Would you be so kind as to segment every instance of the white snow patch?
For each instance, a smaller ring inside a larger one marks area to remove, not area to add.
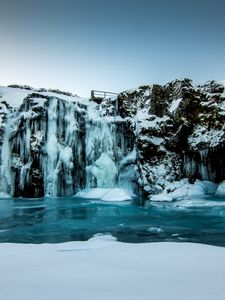
[[[154,115],[149,115],[148,113],[148,117],[146,119],[142,119],[141,122],[139,126],[143,128],[154,128],[158,130],[162,129],[161,128],[161,126],[164,122],[165,123],[169,120],[170,120],[169,116],[157,117]]]
[[[225,291],[224,279],[225,275],[225,248],[191,243],[155,243],[135,244],[121,243],[109,236],[96,236],[86,242],[71,242],[59,244],[43,244],[39,245],[29,244],[0,244],[0,262],[1,270],[0,291],[1,299],[14,300],[28,299],[33,300],[50,300],[54,299],[75,300],[73,299],[85,300],[89,299],[94,300],[102,299],[107,300],[136,300],[147,299],[162,300],[166,299],[181,300],[220,300],[224,299]]]
[[[79,102],[86,105],[90,103],[90,102],[87,98],[83,98],[76,96],[70,96],[48,91],[46,92],[38,92],[36,89],[28,90],[21,88],[15,88],[0,86],[0,96],[2,96],[1,100],[5,100],[10,106],[15,107],[19,107],[22,103],[24,99],[25,98],[30,94],[35,93],[40,95],[59,98],[65,100],[69,102]],[[45,100],[40,98],[35,98],[37,101],[37,106],[42,106]]]
[[[172,114],[175,110],[176,112],[176,110],[178,107],[182,99],[183,98],[178,98],[180,99],[173,100],[169,109],[169,110]]]
[[[2,99],[0,100],[5,100],[10,106],[15,107],[19,107],[22,103],[25,97],[26,98],[30,93],[31,95],[32,91],[18,88],[12,88],[0,86],[0,96],[2,96]]]
[[[163,138],[154,136],[140,135],[139,139],[144,142],[148,142],[155,145],[159,146],[159,145],[163,144],[164,140]]]
[[[129,193],[123,189],[117,188],[109,189],[111,188],[88,188],[90,189],[86,189],[82,190],[75,195],[77,197],[88,199],[100,199],[100,200],[112,202],[113,201],[123,201],[132,200],[132,195],[133,194]]]

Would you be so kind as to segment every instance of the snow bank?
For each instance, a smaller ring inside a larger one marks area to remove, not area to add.
[[[118,188],[109,189],[105,188],[93,188],[91,189],[85,189],[77,193],[75,196],[80,198],[91,199],[99,199],[105,201],[123,201],[132,200],[132,195],[129,194],[129,193],[122,189]]]
[[[9,105],[13,107],[17,107],[21,105],[25,97],[26,98],[30,93],[31,95],[32,91],[24,89],[16,88],[12,88],[0,86],[0,96],[2,97],[1,101],[2,100],[6,101]]]
[[[0,299],[19,300],[25,299],[34,300],[72,300],[76,299],[83,300],[139,300],[146,299],[163,300],[167,299],[180,300],[223,300],[225,296],[225,287],[224,283],[225,273],[225,248],[215,247],[197,244],[183,243],[165,243],[133,244],[119,243],[109,236],[97,236],[86,242],[72,242],[60,244],[43,244],[39,245],[25,244],[0,244]]]
[[[224,181],[220,183],[217,190],[215,194],[217,196],[225,196],[225,181]]]
[[[163,192],[163,193],[156,195],[150,196],[150,200],[153,201],[170,201],[175,200],[186,197],[200,196],[209,195],[215,195],[218,185],[212,182],[208,181],[204,181],[196,180],[194,184],[189,183],[187,178],[186,178],[179,181],[176,181],[166,186]]]
[[[63,99],[69,102],[80,102],[84,104],[88,104],[89,102],[90,101],[86,98],[82,98],[75,95],[66,95],[62,93],[54,92],[53,90],[39,91],[42,89],[36,89],[32,88],[30,89],[20,88],[16,88],[0,86],[0,98],[8,103],[10,106],[15,107],[19,107],[22,103],[24,99],[25,98],[30,94],[34,93],[39,94],[45,96],[57,97],[58,98]]]

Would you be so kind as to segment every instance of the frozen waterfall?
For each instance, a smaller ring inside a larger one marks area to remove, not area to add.
[[[72,195],[81,189],[88,188],[102,188],[123,187],[130,190],[135,190],[135,180],[138,170],[136,163],[136,151],[134,147],[135,138],[130,126],[129,120],[113,115],[102,114],[102,108],[92,102],[88,104],[81,101],[71,102],[59,98],[30,93],[18,110],[9,114],[3,126],[3,142],[1,150],[1,191],[17,197],[67,196]]]

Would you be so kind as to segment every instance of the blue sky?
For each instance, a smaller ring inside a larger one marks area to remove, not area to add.
[[[0,0],[0,85],[5,85],[13,83],[27,84],[37,87],[58,88],[74,92],[87,97],[92,89],[98,89],[117,92],[143,84],[158,83],[165,83],[176,78],[190,77],[196,82],[202,82],[210,79],[225,80],[225,0],[191,0],[187,1],[175,0],[139,0],[135,1],[117,0],[76,0],[72,1],[46,0],[35,1],[31,0]]]

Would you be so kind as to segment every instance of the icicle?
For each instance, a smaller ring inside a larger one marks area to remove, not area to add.
[[[46,145],[47,157],[46,161],[44,162],[45,176],[44,183],[45,181],[45,194],[51,196],[57,196],[57,178],[55,170],[57,165],[58,156],[58,152],[57,129],[57,108],[58,100],[55,98],[51,98],[49,102],[48,115],[47,137]]]
[[[23,166],[20,171],[20,176],[19,185],[21,190],[23,190],[26,182],[29,182],[29,178],[28,176],[31,164],[31,162],[29,162]]]
[[[120,169],[118,181],[118,186],[126,189],[127,190],[133,191],[133,183],[137,169],[136,165],[137,157],[137,153],[136,149],[132,149],[134,150],[128,154],[128,155],[124,157],[120,164],[119,169]]]

